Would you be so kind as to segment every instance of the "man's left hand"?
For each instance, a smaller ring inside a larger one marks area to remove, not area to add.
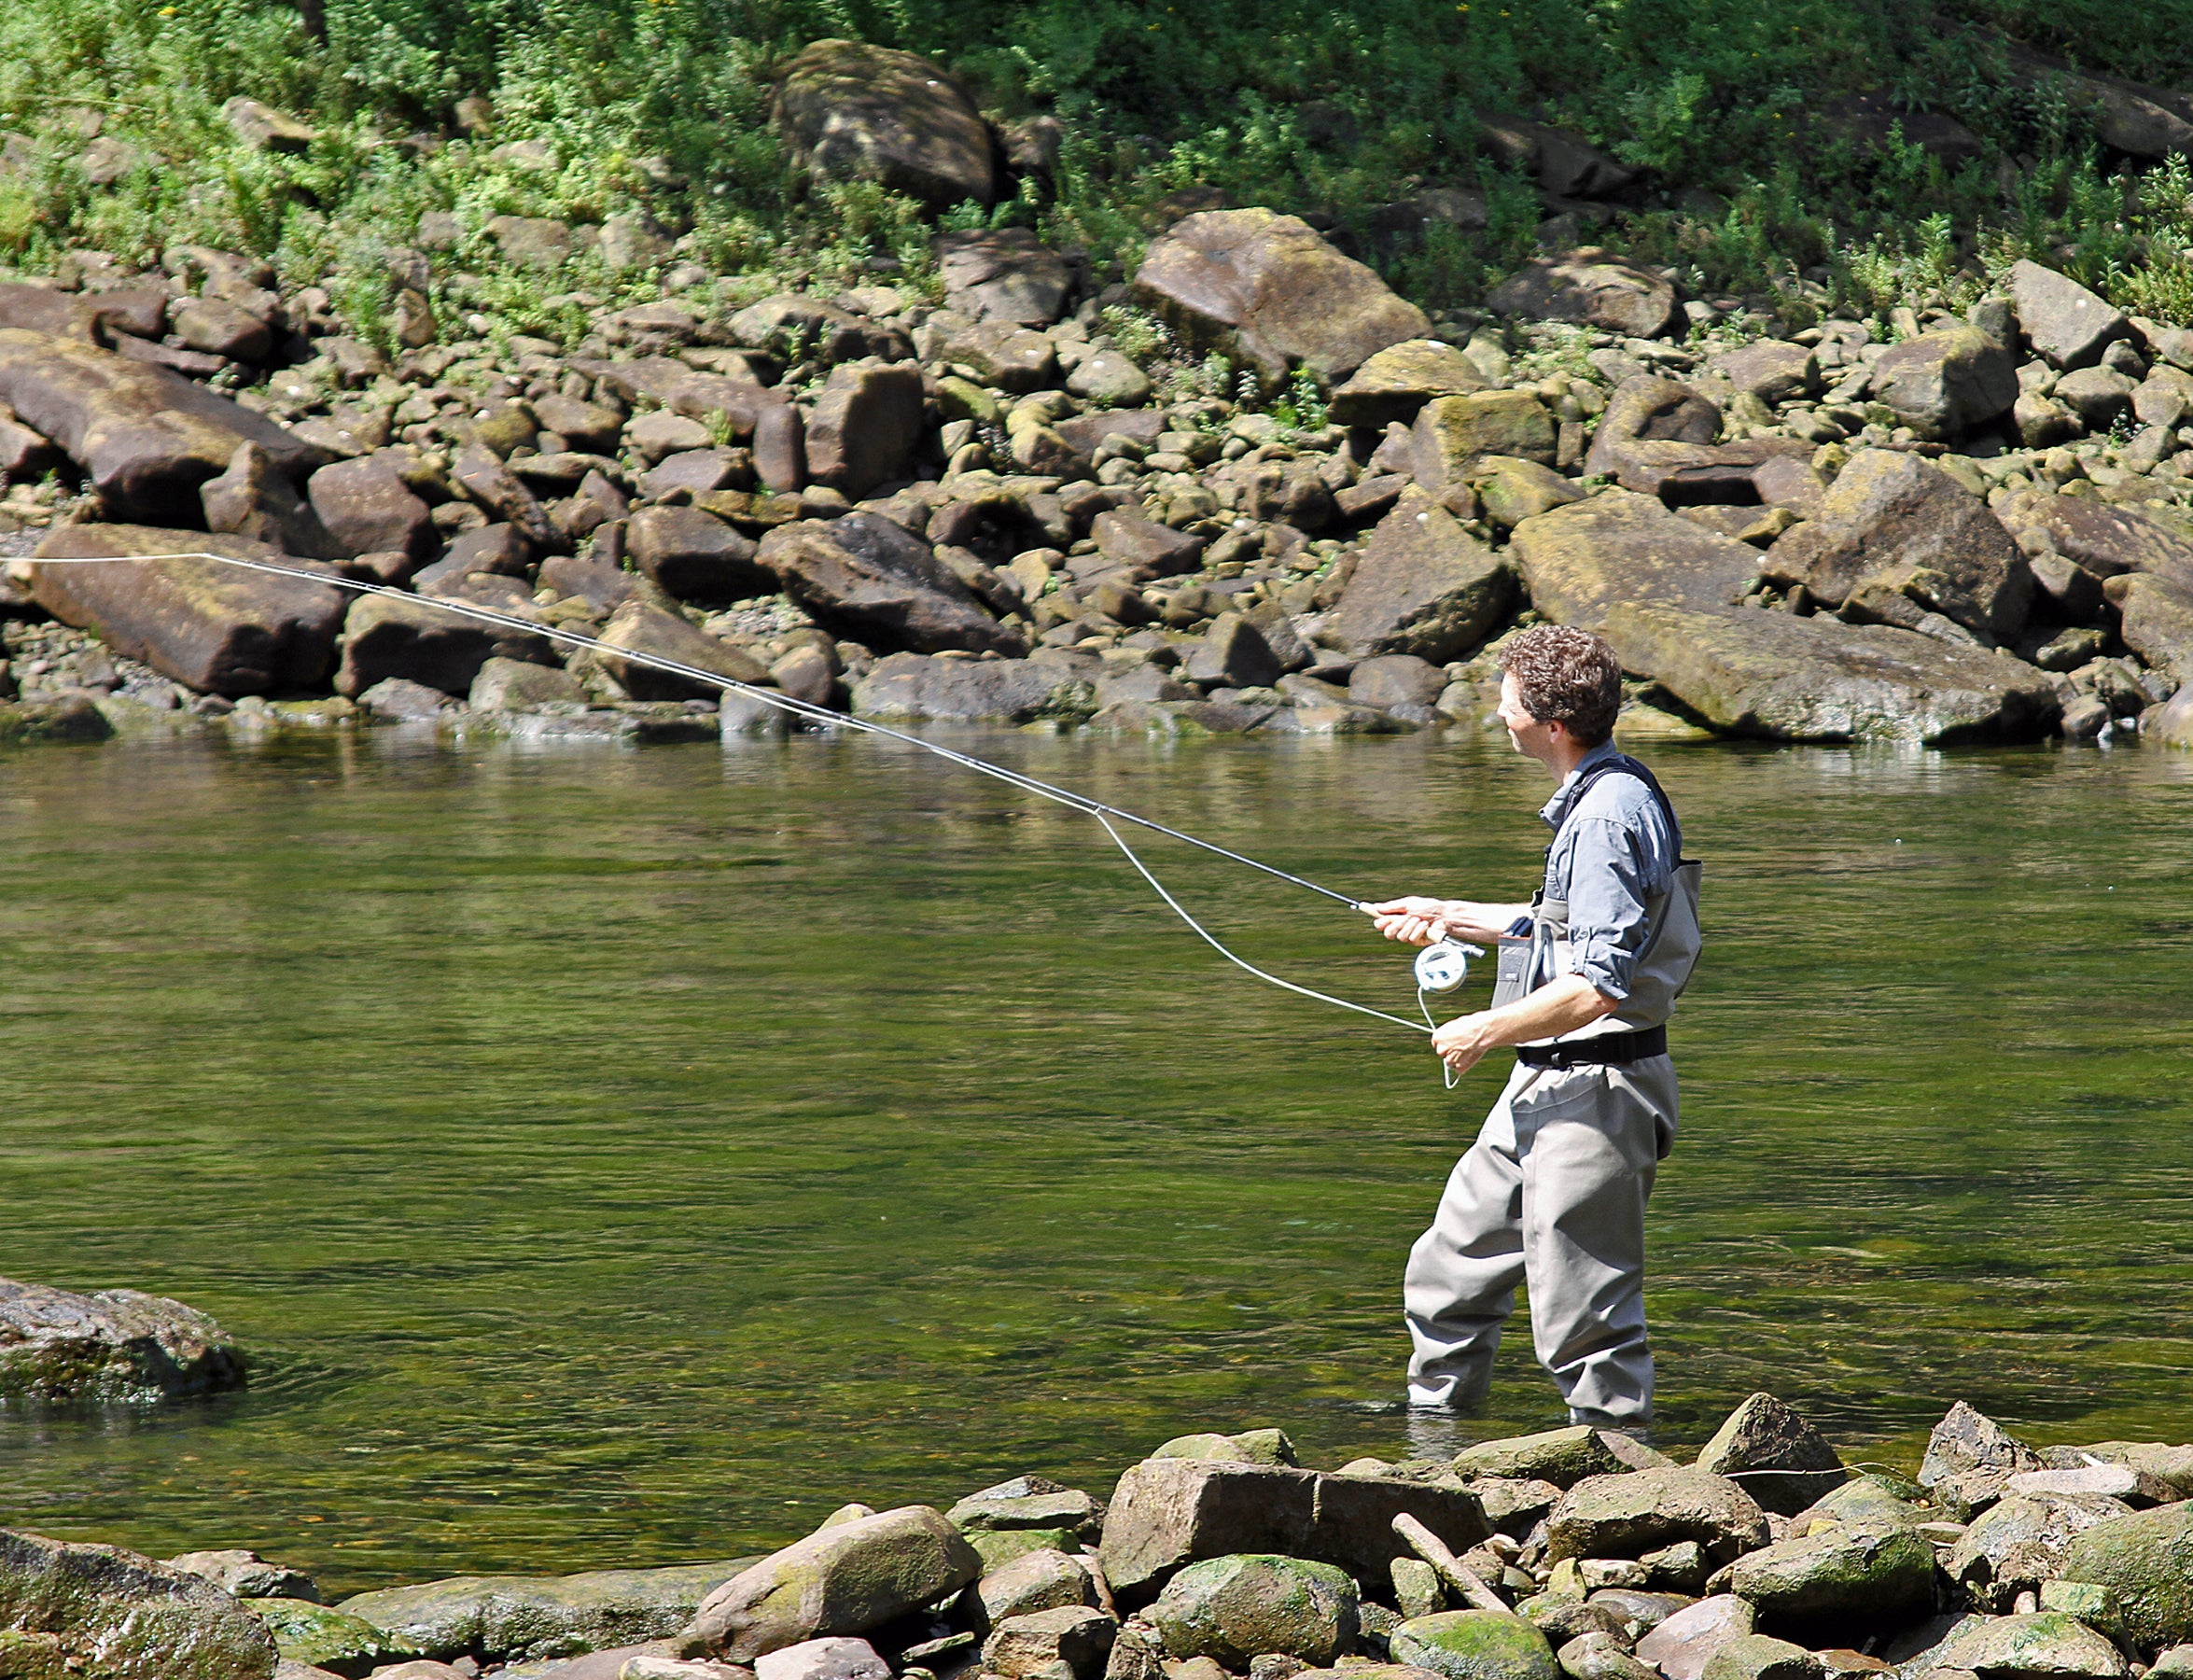
[[[1452,1072],[1458,1076],[1465,1072],[1494,1047],[1488,1013],[1480,1012],[1453,1019],[1439,1027],[1432,1035],[1432,1047]]]

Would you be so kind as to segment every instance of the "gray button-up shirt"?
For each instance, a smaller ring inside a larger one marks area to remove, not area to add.
[[[1635,776],[1613,772],[1595,781],[1557,833],[1547,861],[1544,896],[1568,904],[1570,960],[1560,972],[1579,973],[1600,993],[1620,1002],[1628,1000],[1637,959],[1649,933],[1647,899],[1669,890],[1679,850],[1678,839],[1652,791]],[[1617,753],[1611,741],[1588,751],[1542,810],[1541,819],[1553,825],[1574,785],[1591,766]],[[1531,973],[1532,990],[1557,977],[1551,945],[1542,942],[1534,959],[1548,972]]]

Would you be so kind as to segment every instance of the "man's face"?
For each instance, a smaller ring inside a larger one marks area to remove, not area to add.
[[[1541,721],[1531,715],[1521,701],[1516,678],[1511,674],[1504,674],[1502,681],[1501,699],[1496,714],[1506,728],[1516,750],[1542,762],[1548,759],[1561,727],[1558,723]]]

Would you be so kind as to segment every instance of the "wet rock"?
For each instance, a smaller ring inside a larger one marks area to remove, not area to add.
[[[1873,395],[1923,440],[1953,440],[2010,412],[2019,394],[2013,352],[1971,327],[1957,326],[1916,336],[1890,348],[1873,367]]]
[[[2044,1467],[2038,1456],[1975,1409],[1960,1400],[1933,1430],[1918,1477],[1920,1485],[1952,1502],[1966,1512],[1997,1497],[2011,1475]]]
[[[1411,1555],[1390,1527],[1394,1514],[1412,1514],[1453,1550],[1462,1551],[1490,1534],[1480,1505],[1468,1492],[1387,1478],[1323,1477],[1307,1471],[1188,1459],[1146,1460],[1124,1474],[1107,1512],[1098,1558],[1116,1593],[1156,1588],[1183,1563],[1239,1553],[1268,1553],[1337,1564],[1361,1579],[1383,1576],[1393,1557]]]
[[[1299,1464],[1294,1447],[1284,1431],[1268,1427],[1229,1435],[1211,1433],[1196,1434],[1176,1437],[1162,1444],[1148,1456],[1152,1459],[1182,1458],[1292,1467]]]
[[[1461,1450],[1451,1463],[1455,1475],[1543,1481],[1564,1491],[1587,1477],[1619,1473],[1629,1466],[1611,1449],[1601,1433],[1586,1425],[1575,1425],[1555,1431],[1481,1443]]]
[[[1657,274],[1598,247],[1580,247],[1561,255],[1535,257],[1487,294],[1486,304],[1499,314],[1533,319],[1569,321],[1635,338],[1655,339],[1673,331],[1683,319],[1674,286]]]
[[[250,1549],[192,1551],[166,1561],[167,1567],[200,1576],[239,1599],[286,1598],[317,1604],[324,1598],[317,1585],[304,1572],[266,1561]]]
[[[337,1607],[421,1647],[428,1657],[444,1660],[468,1655],[486,1661],[538,1659],[667,1637],[684,1626],[706,1595],[740,1572],[742,1561],[646,1569],[591,1572],[559,1577],[471,1576],[370,1591],[345,1600]]]
[[[1834,1449],[1800,1416],[1771,1395],[1763,1393],[1752,1394],[1728,1418],[1697,1455],[1697,1468],[1735,1479],[1766,1509],[1794,1516],[1848,1477]]]
[[[13,743],[105,740],[116,733],[91,694],[77,691],[49,700],[26,702],[0,701],[0,742]]]
[[[1512,534],[1512,553],[1520,562],[1535,609],[1557,622],[1597,631],[1616,606],[1644,603],[1705,613],[1733,610],[1756,583],[1763,564],[1759,551],[1679,517],[1653,498],[1615,489],[1526,520]]]
[[[1481,371],[1461,350],[1437,340],[1417,339],[1388,346],[1367,358],[1332,396],[1330,409],[1332,420],[1343,426],[1382,427],[1390,423],[1410,424],[1426,403],[1439,398],[1482,392],[1488,383]]]
[[[1715,1649],[1706,1660],[1701,1680],[1824,1680],[1826,1670],[1821,1659],[1806,1647],[1758,1633],[1734,1637]]]
[[[1398,1661],[1444,1676],[1446,1680],[1558,1680],[1559,1671],[1545,1635],[1530,1622],[1518,1617],[1484,1609],[1446,1612],[1404,1622],[1390,1637],[1390,1646]]]
[[[1013,228],[1001,230],[943,232],[934,240],[940,276],[946,290],[946,307],[979,322],[997,321],[1029,327],[1044,326],[1060,318],[1073,286],[1073,273],[1064,259],[1042,245],[1032,230]]]
[[[2013,538],[1987,507],[1935,466],[1908,453],[1867,449],[1853,455],[1823,497],[1821,514],[1777,541],[1765,568],[1767,576],[1784,583],[1800,583],[1822,604],[1839,608],[1855,595],[1882,591],[1897,594],[1986,636],[2004,641],[2016,635],[2027,617],[2033,590],[2032,575]]]
[[[2065,1553],[2061,1578],[2107,1589],[2110,1606],[2104,1630],[2130,1645],[2148,1650],[2193,1640],[2193,1503],[2180,1503],[2106,1520],[2075,1536]]]
[[[1549,1520],[1549,1557],[1628,1558],[1683,1539],[1697,1542],[1716,1561],[1725,1561],[1767,1544],[1768,1529],[1762,1509],[1736,1483],[1694,1468],[1671,1467],[1585,1478],[1569,1489]]]
[[[1255,364],[1270,380],[1301,364],[1325,382],[1343,382],[1377,351],[1427,334],[1429,323],[1418,308],[1395,295],[1369,268],[1337,252],[1304,221],[1264,208],[1205,212],[1186,217],[1152,242],[1133,283],[1139,300],[1175,328],[1194,353],[1216,350]]]
[[[1463,657],[1480,644],[1507,612],[1515,597],[1515,575],[1508,564],[1474,538],[1432,497],[1413,488],[1405,492],[1371,534],[1336,605],[1325,615],[1323,636],[1356,658],[1405,653],[1437,665]]]
[[[244,1358],[215,1320],[181,1303],[133,1290],[110,1290],[86,1295],[0,1279],[0,1398],[137,1402],[239,1388],[244,1385]]]
[[[1634,1652],[1641,1660],[1653,1664],[1667,1680],[1701,1680],[1711,1655],[1733,1641],[1753,1634],[1756,1613],[1747,1600],[1730,1594],[1705,1599],[1672,1614],[1639,1640]]]
[[[144,519],[195,520],[200,512],[198,487],[228,468],[240,443],[256,442],[265,449],[280,470],[295,479],[326,457],[270,420],[163,368],[131,360],[88,343],[30,331],[0,329],[0,398],[24,424],[65,451],[97,487],[110,513]]]
[[[2046,676],[2004,654],[1952,644],[1907,630],[1755,610],[1707,614],[1657,604],[1609,609],[1598,628],[1614,647],[1626,671],[1659,682],[1689,711],[1723,733],[1784,739],[1879,739],[1929,742],[2035,738],[2052,729],[2061,706]]]
[[[929,544],[886,518],[855,512],[834,521],[804,521],[778,527],[762,539],[758,556],[791,598],[833,633],[874,646],[926,653],[955,650],[1018,654],[1027,646],[1018,633],[999,623],[964,583],[938,559]]]
[[[1736,1560],[1732,1590],[1754,1604],[1770,1626],[1802,1628],[1828,1621],[1893,1626],[1933,1604],[1935,1559],[1931,1545],[1907,1527],[1817,1526],[1801,1537],[1780,1541]]]
[[[198,1576],[114,1547],[66,1544],[25,1532],[0,1530],[0,1662],[27,1680],[93,1674],[100,1680],[272,1680],[278,1659],[273,1638],[253,1611]]]
[[[352,553],[337,543],[291,482],[262,446],[248,441],[238,446],[226,472],[201,486],[200,496],[209,530],[243,536],[290,555],[326,560],[347,558]]]
[[[858,500],[878,484],[901,475],[921,436],[924,394],[920,369],[914,363],[861,359],[833,367],[805,427],[807,473],[812,483],[829,485]]]
[[[1551,412],[1530,391],[1488,391],[1429,400],[1416,417],[1411,444],[1411,474],[1419,485],[1435,496],[1465,483],[1487,457],[1518,457],[1550,467],[1556,456],[1557,431]]]
[[[752,1664],[756,1680],[890,1680],[891,1669],[867,1641],[854,1638],[833,1637],[808,1641],[761,1655]]]
[[[400,1637],[390,1635],[359,1617],[309,1601],[274,1598],[256,1601],[251,1605],[272,1634],[282,1659],[357,1680],[383,1668],[422,1654],[419,1646]]]
[[[483,663],[468,692],[467,702],[475,711],[528,713],[557,706],[582,705],[587,697],[582,684],[565,669],[529,662],[492,657]]]
[[[1010,1680],[1100,1680],[1117,1633],[1117,1622],[1103,1610],[1086,1606],[1067,1606],[1013,1617],[999,1625],[983,1645],[984,1667]]]
[[[129,525],[59,526],[39,545],[41,557],[133,555],[112,566],[58,565],[33,567],[32,594],[41,606],[65,623],[94,630],[109,647],[195,690],[230,696],[291,693],[318,687],[334,663],[334,640],[350,597],[329,585],[258,573],[185,555],[203,551],[307,567],[244,538]]]
[[[334,683],[337,693],[355,698],[389,678],[401,678],[456,697],[467,694],[487,659],[499,657],[545,663],[553,658],[548,641],[538,634],[504,628],[448,612],[425,600],[375,595],[356,600],[343,622],[340,662]]]
[[[1976,1517],[1941,1563],[1946,1574],[1962,1587],[1979,1608],[2000,1614],[2012,1610],[2017,1595],[2060,1575],[2071,1543],[2079,1533],[2130,1511],[2117,1499],[2089,1495],[2046,1493],[2012,1493]]]
[[[1222,613],[1190,654],[1182,671],[1186,679],[1212,687],[1270,687],[1283,673],[1283,667],[1257,627],[1237,612]]]
[[[2130,319],[2085,287],[2058,273],[2026,259],[2013,265],[2008,276],[2013,302],[2023,336],[2035,353],[2060,370],[2094,365],[2110,343],[2130,336]]]
[[[1011,662],[935,659],[913,652],[886,655],[853,689],[853,709],[857,715],[902,720],[1030,721],[1040,718],[1083,719],[1096,708],[1093,679],[1042,661]]]
[[[336,548],[352,554],[399,552],[410,557],[413,569],[429,562],[440,544],[430,508],[407,481],[407,459],[396,452],[385,452],[325,467],[313,474],[307,486],[311,508]]]
[[[990,134],[963,86],[943,69],[917,54],[835,39],[814,42],[785,68],[775,92],[772,115],[794,161],[817,181],[873,179],[943,210],[970,199],[988,205],[997,190]]]
[[[657,506],[639,509],[630,515],[626,528],[626,553],[635,567],[676,599],[715,606],[775,591],[775,576],[758,562],[756,542],[716,516],[691,506]]]
[[[1328,1564],[1270,1555],[1236,1555],[1194,1563],[1177,1573],[1147,1613],[1174,1658],[1208,1657],[1234,1670],[1244,1668],[1251,1657],[1272,1653],[1287,1655],[1316,1666],[1328,1666],[1355,1645],[1359,1626],[1357,1584],[1346,1572]]]
[[[2104,1636],[2070,1616],[2053,1611],[1997,1617],[1970,1617],[1958,1623],[1946,1639],[1918,1659],[1929,1669],[1951,1669],[1985,1674],[1989,1680],[2039,1680],[2043,1677],[2080,1676],[2089,1680],[2121,1680],[2129,1673],[2124,1658]]]
[[[992,1626],[1013,1617],[1060,1607],[1101,1605],[1101,1599],[1092,1569],[1079,1557],[1052,1547],[1034,1550],[988,1571],[977,1584],[977,1592]]]

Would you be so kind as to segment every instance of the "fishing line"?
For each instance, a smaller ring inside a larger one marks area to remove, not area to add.
[[[1294,984],[1248,962],[1217,939],[1168,891],[1113,825],[1115,820],[1158,833],[1360,911],[1364,904],[1349,895],[1167,825],[909,733],[660,655],[610,646],[592,636],[463,600],[422,595],[406,589],[258,559],[198,551],[150,555],[70,556],[31,559],[37,566],[128,564],[148,559],[196,558],[251,571],[431,607],[454,616],[609,655],[625,662],[746,696],[806,721],[852,730],[896,741],[1096,819],[1156,894],[1194,932],[1230,962],[1255,977],[1283,990],[1422,1033],[1432,1029],[1404,1017]]]

